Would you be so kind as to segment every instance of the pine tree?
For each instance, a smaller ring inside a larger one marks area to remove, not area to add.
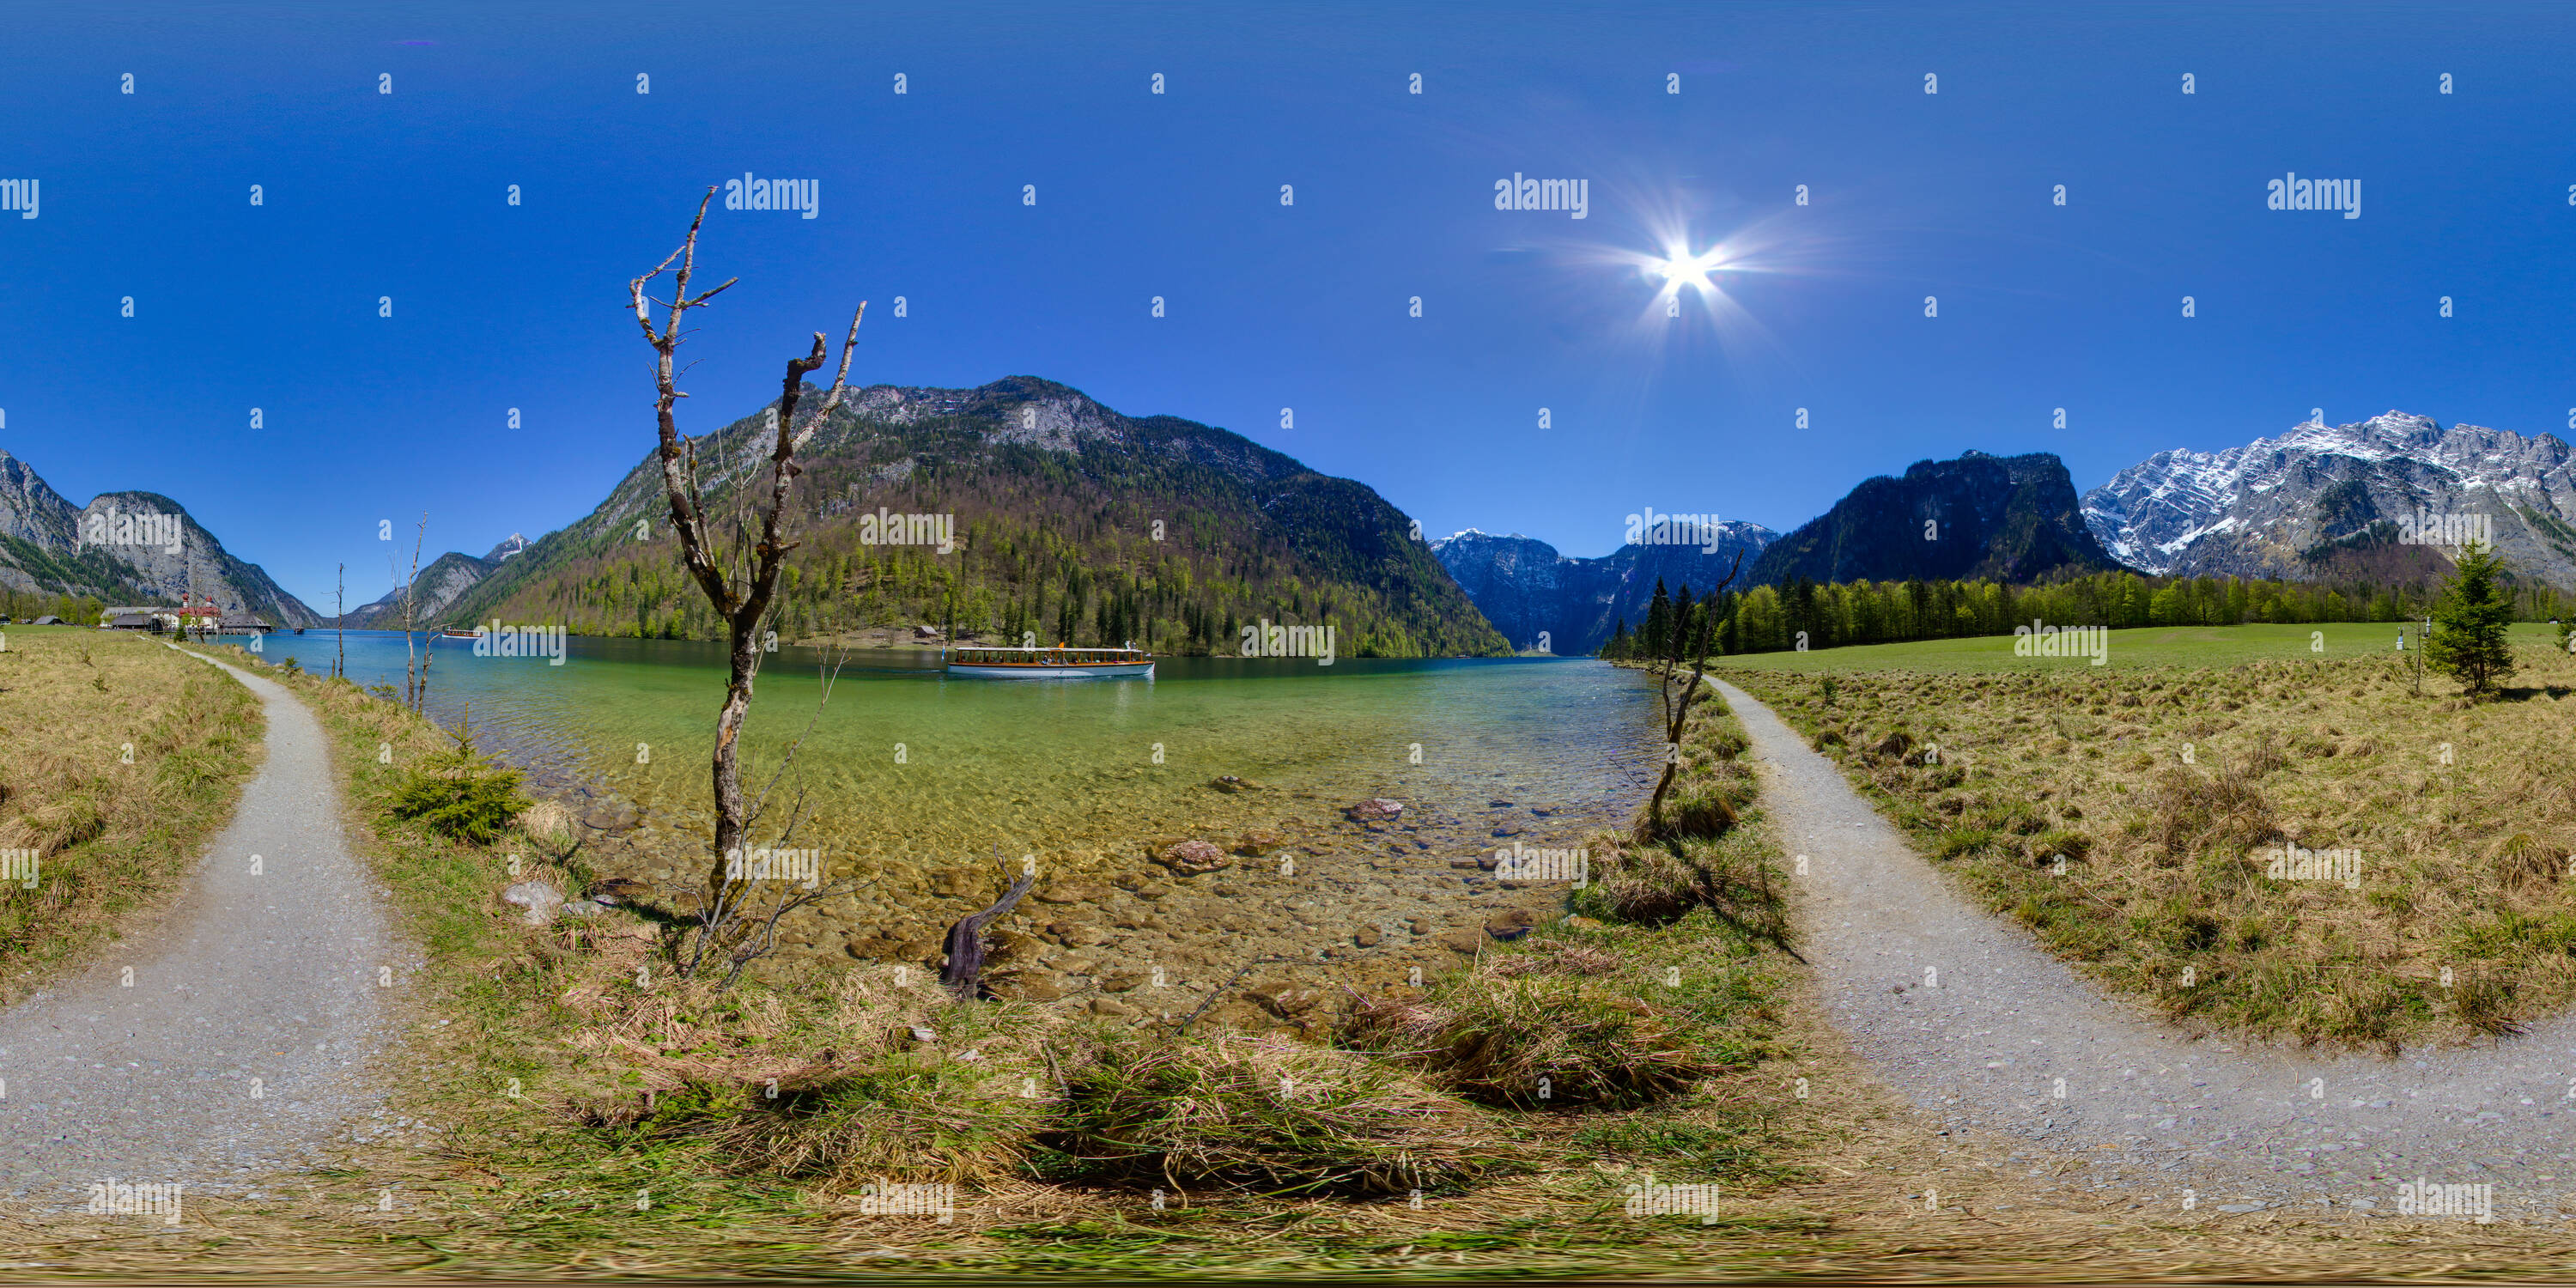
[[[2430,614],[2434,626],[2425,650],[2425,661],[2460,680],[2471,695],[2484,695],[2516,668],[2506,633],[2512,618],[2512,595],[2503,582],[2505,571],[2502,559],[2482,542],[2471,541],[2462,547],[2451,576],[2446,579]]]
[[[1643,654],[1650,659],[1662,657],[1669,646],[1671,622],[1671,603],[1663,580],[1658,577],[1650,603],[1641,641]]]

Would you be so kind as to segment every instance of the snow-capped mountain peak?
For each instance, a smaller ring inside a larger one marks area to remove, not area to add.
[[[2570,446],[2553,435],[2526,436],[2462,423],[2445,430],[2433,418],[2392,410],[2362,421],[2331,426],[2309,420],[2279,435],[2221,451],[2167,450],[2122,471],[2082,498],[2086,524],[2117,559],[2158,575],[2311,576],[2320,547],[2368,531],[2371,524],[2425,512],[2485,515],[2499,550],[2522,569],[2559,584],[2576,584],[2576,539],[2566,538],[2565,516],[2576,513],[2576,472],[2570,472]],[[2448,558],[2456,552],[2432,546],[2432,553]]]

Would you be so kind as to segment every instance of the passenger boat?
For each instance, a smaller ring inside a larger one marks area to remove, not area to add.
[[[451,627],[442,630],[439,634],[439,638],[470,641],[478,638],[476,631],[471,629],[459,629]]]
[[[964,646],[943,650],[946,673],[955,676],[1004,679],[1112,678],[1153,678],[1155,664],[1148,653],[1134,648],[1072,648],[1060,645],[1052,647],[988,647]]]

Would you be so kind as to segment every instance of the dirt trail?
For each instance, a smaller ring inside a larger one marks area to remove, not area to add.
[[[265,706],[266,760],[244,792],[234,817],[201,856],[190,887],[156,926],[103,950],[92,968],[52,986],[0,1017],[0,1138],[0,1190],[42,1206],[85,1203],[93,1182],[183,1183],[187,1193],[233,1191],[277,1170],[310,1163],[351,1119],[382,1112],[383,1098],[365,1068],[390,1037],[380,971],[390,966],[396,987],[410,974],[410,962],[398,959],[378,887],[346,845],[326,735],[312,714],[282,687],[225,665]]]
[[[2290,1208],[2302,1215],[2393,1215],[2400,1181],[2490,1185],[2496,1220],[2576,1220],[2576,1160],[2576,1019],[2559,1019],[2497,1045],[2411,1052],[2393,1061],[2364,1056],[2331,1058],[2231,1041],[2189,1038],[2103,990],[1953,889],[1847,782],[1837,768],[1758,701],[1718,683],[1749,735],[1781,846],[1809,864],[1795,881],[1801,942],[1826,1010],[1888,1086],[1949,1125],[2030,1140],[2036,1148],[2015,1156],[2037,1180],[2077,1156],[2088,1162],[2060,1181],[2178,1203],[2188,1187],[2202,1209]]]

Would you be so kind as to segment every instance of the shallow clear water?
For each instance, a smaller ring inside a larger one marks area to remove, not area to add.
[[[1202,833],[1328,819],[1349,802],[1374,795],[1404,800],[1438,857],[1464,857],[1526,830],[1531,843],[1626,820],[1659,769],[1652,686],[1641,675],[1588,660],[1291,661],[1163,658],[1155,680],[1000,681],[945,678],[932,651],[873,649],[853,653],[817,717],[819,651],[786,647],[766,661],[746,733],[746,784],[756,789],[811,720],[812,730],[780,794],[805,788],[812,821],[798,843],[826,845],[836,861],[895,859],[940,865],[990,854],[1105,855]],[[558,786],[579,782],[688,822],[703,822],[712,723],[723,693],[723,649],[709,643],[572,638],[566,663],[472,656],[469,642],[435,642],[430,709],[447,724],[469,713],[479,742]],[[405,645],[399,633],[348,632],[348,673],[361,684],[400,683]],[[336,636],[322,631],[266,639],[262,656],[325,670]],[[1207,787],[1219,774],[1243,777],[1277,790],[1226,796]]]

